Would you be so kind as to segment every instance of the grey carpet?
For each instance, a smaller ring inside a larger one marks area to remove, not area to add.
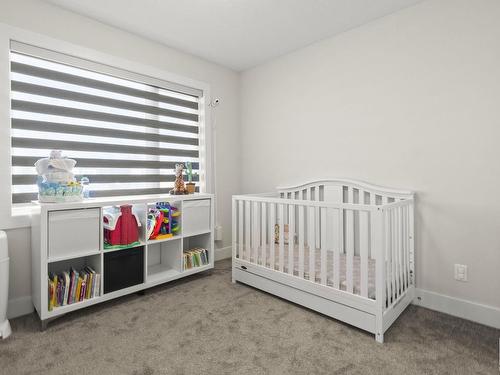
[[[241,284],[231,284],[230,261],[217,262],[213,272],[151,289],[144,296],[132,295],[67,315],[51,323],[47,331],[39,332],[39,323],[33,315],[12,320],[13,337],[0,342],[0,374],[135,374],[139,375],[168,374],[498,374],[498,341],[500,331],[411,305],[385,335],[385,345],[377,344],[370,334]]]

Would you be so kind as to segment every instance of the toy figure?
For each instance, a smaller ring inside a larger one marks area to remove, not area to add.
[[[174,189],[170,191],[170,194],[178,195],[182,195],[187,194],[187,190],[186,190],[183,178],[183,172],[184,166],[181,162],[181,164],[176,164],[175,169],[175,176],[176,176],[174,184]]]

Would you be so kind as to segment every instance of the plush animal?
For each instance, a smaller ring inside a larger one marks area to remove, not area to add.
[[[173,194],[178,195],[187,194],[187,192],[183,178],[183,172],[184,166],[181,162],[180,164],[176,164],[175,169],[175,176],[176,176],[174,184],[174,189],[170,192]]]
[[[284,227],[284,244],[288,245],[289,241],[289,228],[288,224],[285,224]],[[279,237],[280,229],[279,224],[275,224],[275,243],[278,244],[279,244]]]

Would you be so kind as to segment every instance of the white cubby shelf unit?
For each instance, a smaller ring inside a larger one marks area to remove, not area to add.
[[[213,268],[214,262],[214,198],[212,194],[198,193],[189,195],[155,195],[135,197],[118,197],[87,199],[81,202],[47,204],[34,202],[35,208],[32,215],[32,275],[33,303],[44,328],[49,320],[66,313],[141,290]],[[86,266],[90,266],[101,275],[100,290],[97,297],[53,308],[49,312],[48,272],[58,273],[71,268],[78,270]],[[111,206],[120,206],[130,204],[141,223],[139,230],[139,243],[122,249],[106,249],[104,245],[103,210]],[[147,239],[147,216],[149,209],[155,206],[157,202],[167,202],[178,208],[181,214],[178,218],[180,229],[173,237],[154,240]],[[208,264],[184,270],[183,263],[183,253],[195,247],[207,249],[208,255]],[[118,272],[115,261],[126,252],[135,255],[128,262],[142,265],[139,279],[136,271],[133,280],[127,280],[127,272]],[[126,286],[117,289],[115,283]]]

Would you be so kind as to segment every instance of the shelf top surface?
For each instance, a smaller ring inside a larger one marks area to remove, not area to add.
[[[44,203],[37,201],[32,202],[34,205],[48,211],[69,209],[88,208],[100,207],[124,204],[143,204],[152,203],[160,201],[182,201],[186,200],[209,199],[213,198],[214,194],[204,193],[193,193],[195,194],[183,195],[159,194],[150,195],[132,196],[104,197],[102,198],[87,198],[81,201],[75,202],[51,203]]]

